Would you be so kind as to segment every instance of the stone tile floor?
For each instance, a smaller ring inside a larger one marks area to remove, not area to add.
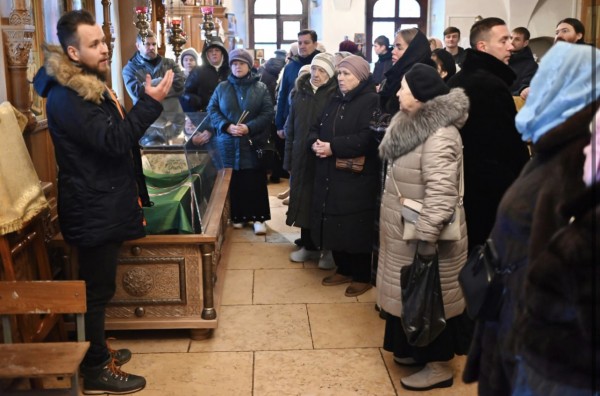
[[[400,386],[400,378],[420,369],[399,366],[393,362],[392,355],[381,348],[385,323],[374,309],[375,289],[359,297],[350,298],[343,296],[346,285],[321,287],[321,279],[333,271],[318,270],[316,262],[292,263],[287,256],[296,248],[292,241],[299,237],[299,230],[285,225],[285,213],[287,209],[275,195],[288,187],[285,182],[269,185],[272,219],[268,223],[269,233],[265,236],[254,236],[251,226],[240,230],[228,229],[221,264],[227,267],[218,327],[209,339],[200,341],[190,340],[186,331],[151,331],[111,332],[118,339],[110,344],[115,348],[129,347],[135,355],[123,370],[146,376],[148,385],[139,395],[173,396],[188,395],[276,396],[291,395],[414,395],[418,394],[467,396],[477,394],[476,384],[466,385],[460,380],[466,357],[456,357],[452,362],[455,372],[454,387],[423,392],[406,391]]]

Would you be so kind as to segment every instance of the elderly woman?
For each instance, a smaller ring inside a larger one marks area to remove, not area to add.
[[[317,248],[331,250],[338,272],[323,279],[322,284],[328,286],[350,283],[344,294],[349,297],[357,296],[370,289],[370,270],[376,208],[376,196],[378,189],[378,162],[375,139],[369,127],[370,120],[378,105],[378,97],[370,77],[369,64],[361,57],[352,55],[343,59],[338,65],[338,90],[326,107],[317,126],[310,131],[309,146],[317,159],[311,218],[311,235]],[[348,165],[353,162],[357,165],[352,170]],[[365,165],[360,167],[361,158]]]
[[[395,115],[379,148],[380,156],[388,162],[380,216],[380,246],[377,275],[378,303],[387,312],[384,348],[394,353],[394,361],[401,365],[425,364],[422,370],[400,380],[406,389],[419,390],[451,386],[453,382],[453,372],[448,362],[456,353],[466,354],[469,341],[463,342],[458,337],[464,317],[464,300],[458,284],[458,273],[467,258],[467,234],[464,213],[461,203],[460,190],[462,162],[462,141],[458,130],[468,118],[469,100],[461,89],[449,90],[435,69],[431,66],[417,64],[404,75],[398,95],[400,103],[400,112]],[[427,346],[417,347],[409,344],[402,326],[401,268],[412,263],[416,252],[426,260],[437,251],[438,256],[440,279],[447,328]],[[422,202],[422,208],[415,225],[417,240],[406,236],[402,210],[405,198]],[[460,219],[461,239],[451,241],[439,240],[441,229],[453,218]]]
[[[233,168],[230,189],[231,219],[235,228],[242,228],[246,222],[254,221],[254,232],[258,234],[266,234],[265,221],[270,219],[270,212],[265,170],[261,168],[256,150],[264,146],[269,136],[269,127],[274,111],[270,95],[265,84],[259,81],[259,77],[251,74],[250,70],[253,64],[253,57],[244,49],[234,49],[229,55],[229,63],[232,73],[227,80],[220,83],[211,98],[207,109],[217,136],[217,143],[225,167]]]
[[[301,248],[290,254],[290,260],[294,262],[303,262],[309,260],[319,260],[319,268],[326,269],[331,269],[333,264],[330,254],[325,254],[321,260],[321,254],[312,241],[310,234],[310,216],[315,170],[316,157],[307,148],[308,131],[319,119],[323,110],[337,89],[337,81],[334,77],[335,73],[334,60],[332,55],[327,53],[319,53],[313,59],[310,66],[310,72],[304,75],[300,75],[296,81],[295,87],[291,94],[291,102],[290,113],[287,121],[284,166],[293,176],[290,180],[290,193],[286,224],[293,226],[301,227]]]
[[[428,39],[418,28],[401,29],[396,34],[392,52],[392,59],[393,65],[385,74],[385,79],[382,83],[379,91],[382,111],[389,114],[395,114],[399,109],[399,103],[396,95],[400,87],[401,82],[404,75],[415,63],[423,63],[436,67],[435,63],[431,59],[431,51]]]
[[[465,372],[465,380],[478,382],[479,395],[513,395],[517,365],[533,377],[542,376],[556,385],[575,384],[582,388],[581,393],[561,390],[560,386],[553,390],[551,384],[535,389],[542,384],[536,380],[529,384],[534,392],[517,394],[550,395],[569,395],[592,394],[580,377],[591,373],[578,372],[584,355],[569,343],[576,343],[565,330],[565,322],[576,317],[575,300],[560,300],[564,305],[553,305],[552,294],[544,294],[541,305],[535,306],[549,311],[529,311],[524,314],[535,316],[535,325],[539,325],[543,315],[550,313],[551,321],[535,329],[544,331],[524,335],[524,340],[535,354],[525,354],[525,362],[516,356],[511,331],[517,331],[514,320],[523,308],[522,296],[525,279],[532,264],[543,258],[542,266],[554,264],[546,261],[545,252],[556,231],[570,222],[570,216],[561,216],[560,205],[575,198],[586,189],[581,177],[584,160],[583,148],[590,142],[589,126],[592,121],[600,99],[600,80],[594,77],[600,73],[600,51],[594,47],[558,42],[546,53],[531,83],[531,92],[525,104],[516,117],[516,126],[524,141],[532,140],[534,155],[504,195],[497,210],[495,223],[490,234],[498,254],[499,265],[505,275],[502,279],[505,286],[500,312],[496,320],[478,321]],[[549,287],[554,292],[559,285],[538,283],[537,287]],[[587,361],[588,367],[593,366],[593,361]]]

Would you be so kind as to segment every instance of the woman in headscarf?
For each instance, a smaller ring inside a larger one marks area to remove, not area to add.
[[[258,235],[267,233],[265,221],[270,219],[270,212],[265,170],[261,169],[256,149],[264,147],[269,135],[269,128],[274,111],[270,95],[265,84],[259,81],[259,77],[251,74],[253,59],[248,52],[242,49],[234,49],[229,55],[229,63],[232,73],[227,79],[219,84],[211,98],[207,109],[214,128],[217,134],[217,144],[225,167],[233,168],[229,192],[231,209],[231,218],[234,228],[241,228],[248,222],[254,222],[254,232]]]
[[[598,97],[600,93],[600,81],[592,77],[600,73],[600,51],[592,47],[559,42],[554,45],[544,57],[537,72],[532,81],[528,99],[516,118],[516,125],[524,141],[533,141],[533,157],[525,166],[520,175],[506,192],[501,200],[490,236],[496,248],[505,288],[501,309],[497,320],[479,321],[469,355],[465,375],[465,381],[479,381],[479,393],[483,395],[509,395],[514,388],[516,358],[514,346],[509,335],[514,326],[515,311],[519,306],[525,275],[530,265],[538,258],[556,231],[567,224],[570,219],[559,216],[559,205],[581,193],[585,186],[582,180],[582,172],[584,160],[583,149],[590,141],[589,125],[598,106]],[[539,366],[536,370],[545,371],[544,367]]]
[[[385,74],[385,79],[382,83],[379,91],[381,108],[384,113],[395,114],[399,109],[399,102],[396,95],[400,87],[403,76],[415,63],[423,63],[435,67],[435,63],[431,60],[431,51],[428,39],[419,29],[415,28],[399,30],[396,34],[392,52],[392,58],[393,66]]]
[[[597,267],[600,253],[600,174],[596,155],[600,150],[600,111],[591,126],[592,132],[591,144],[584,149],[586,158],[583,171],[583,181],[588,187],[582,194],[561,204],[559,215],[565,219],[570,219],[569,224],[558,231],[535,261],[530,264],[524,283],[523,297],[519,302],[518,315],[513,328],[517,353],[517,376],[513,395],[576,396],[586,396],[598,391],[597,383],[600,376],[600,346],[597,330],[600,295],[596,286],[600,284],[600,272]]]
[[[378,303],[387,313],[384,348],[394,353],[394,361],[401,365],[425,364],[423,369],[412,375],[401,379],[402,384],[406,389],[419,390],[451,386],[453,382],[453,372],[448,362],[457,354],[466,354],[469,344],[456,335],[461,334],[465,304],[458,283],[458,273],[467,258],[467,232],[460,194],[462,161],[462,141],[458,130],[468,118],[469,100],[462,89],[450,90],[433,67],[417,63],[403,78],[399,92],[400,110],[394,117],[379,148],[380,156],[388,162],[380,216],[380,246],[377,276]],[[410,345],[402,325],[401,268],[412,264],[416,251],[424,260],[438,251],[439,271],[446,323],[446,328],[428,346],[418,347]],[[420,201],[423,205],[415,226],[417,239],[408,239],[404,233],[404,221],[402,217],[404,198]],[[461,239],[454,241],[440,241],[439,235],[444,225],[450,222],[452,217],[460,219]]]
[[[361,57],[352,55],[343,59],[338,65],[338,91],[326,107],[318,125],[311,132],[307,147],[311,149],[316,158],[316,167],[310,231],[317,248],[331,250],[338,272],[323,279],[322,284],[328,286],[350,283],[344,294],[349,297],[358,296],[371,288],[371,257],[373,246],[373,227],[376,211],[376,196],[378,188],[378,170],[377,145],[369,126],[372,114],[378,108],[378,97],[371,79],[369,64]],[[361,156],[364,161],[363,169],[358,165],[352,170],[345,166],[354,160],[355,164],[359,164]],[[337,159],[346,159],[343,164],[336,166]]]

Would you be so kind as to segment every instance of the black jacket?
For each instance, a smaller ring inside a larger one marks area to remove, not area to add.
[[[390,47],[386,53],[378,56],[378,60],[375,64],[374,69],[372,75],[373,82],[377,85],[381,83],[385,77],[385,73],[393,66],[392,59],[392,48]]]
[[[533,56],[533,54],[529,46],[525,46],[521,51],[512,53],[511,57],[509,61],[509,65],[516,75],[516,79],[510,87],[511,92],[513,96],[519,96],[522,90],[528,87],[534,75],[538,68],[538,65]]]
[[[138,198],[148,207],[150,203],[142,172],[138,141],[146,130],[162,112],[162,105],[144,93],[124,119],[106,91],[105,84],[95,76],[84,73],[67,58],[60,47],[51,47],[46,56],[46,65],[39,70],[34,79],[34,86],[39,95],[47,98],[46,108],[50,133],[53,141],[58,168],[58,209],[61,231],[66,241],[73,245],[90,247],[143,237],[145,234],[142,209],[139,205]]]
[[[294,175],[290,180],[290,196],[286,224],[304,228],[310,228],[310,214],[315,172],[316,157],[307,144],[310,129],[318,122],[323,111],[337,89],[337,79],[333,78],[314,92],[310,83],[310,73],[297,78],[294,90],[292,90],[290,111],[286,125],[285,153],[283,167]]]
[[[181,98],[182,107],[185,112],[206,111],[209,101],[217,86],[221,82],[226,80],[230,73],[229,62],[229,56],[226,48],[220,39],[216,38],[211,41],[206,41],[201,54],[202,65],[193,68],[185,82],[184,92]],[[221,49],[223,57],[221,66],[217,69],[211,65],[207,57],[207,50],[215,47]]]
[[[279,75],[281,71],[285,65],[285,60],[278,58],[270,58],[266,63],[260,71],[261,81],[266,85],[271,97],[273,103],[275,104],[276,98],[276,92],[277,82]]]
[[[483,52],[467,49],[465,61],[461,70],[447,82],[450,88],[463,87],[470,101],[469,116],[466,123],[460,131],[464,147],[464,176],[465,184],[464,207],[466,212],[470,251],[474,245],[483,243],[488,236],[495,220],[496,209],[505,191],[517,177],[529,157],[527,148],[516,128],[515,123],[516,110],[514,101],[508,87],[515,80],[514,72],[505,64],[493,56]]]
[[[378,109],[378,97],[371,81],[365,81],[344,96],[338,91],[327,106],[316,128],[311,130],[307,144],[308,150],[317,139],[330,143],[333,156],[316,159],[316,167],[311,220],[311,235],[317,247],[352,253],[370,253],[373,248],[373,225],[375,221],[379,175],[379,162],[375,137],[369,126],[373,113]],[[352,158],[365,155],[366,159],[363,172],[359,173],[336,169],[336,158]]]

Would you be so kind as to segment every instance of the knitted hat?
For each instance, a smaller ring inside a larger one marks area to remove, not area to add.
[[[452,55],[447,51],[443,49],[439,48],[433,51],[431,54],[436,56],[442,64],[442,68],[448,73],[444,80],[446,81],[456,73],[456,64]]]
[[[299,77],[304,74],[306,73],[310,73],[310,69],[311,65],[309,64],[305,65],[304,65],[299,69],[298,76]]]
[[[339,45],[339,51],[346,51],[352,53],[356,53],[358,50],[358,46],[353,41],[349,40],[343,40]]]
[[[275,57],[275,58],[280,59],[285,59],[287,54],[287,52],[283,49],[278,49],[274,51]]]
[[[229,53],[229,62],[230,68],[234,60],[235,61],[239,61],[248,64],[249,68],[253,68],[253,60],[252,55],[244,49],[236,48]]]
[[[417,63],[406,73],[404,77],[414,97],[421,102],[426,102],[440,95],[444,95],[449,93],[449,89],[435,69],[428,65]]]
[[[330,79],[334,76],[335,72],[334,59],[332,54],[326,53],[318,53],[313,59],[311,63],[311,67],[313,65],[318,66],[324,69],[327,73]]]
[[[365,81],[369,78],[370,74],[370,70],[369,63],[363,58],[359,56],[355,55],[351,55],[339,61],[338,68],[346,68],[356,77],[361,81]]]
[[[290,45],[289,52],[291,55],[289,56],[293,56],[298,55],[298,44],[295,42]]]
[[[198,62],[198,55],[197,51],[193,48],[189,47],[191,48],[188,48],[183,51],[182,52],[180,56],[180,62],[183,67],[183,61],[185,56],[192,56],[197,64]]]
[[[354,55],[349,52],[345,51],[340,51],[342,52],[336,52],[334,55],[334,65],[337,67],[341,61],[343,59],[351,55]]]

